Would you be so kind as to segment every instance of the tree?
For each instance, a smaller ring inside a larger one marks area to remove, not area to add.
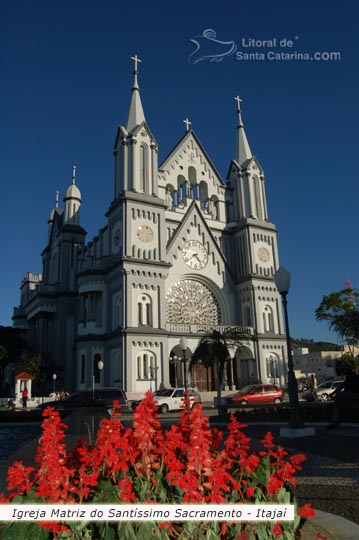
[[[230,358],[229,349],[236,348],[245,348],[243,343],[253,339],[252,335],[244,332],[239,328],[234,327],[232,328],[226,328],[222,331],[214,330],[201,338],[197,347],[192,356],[190,366],[200,362],[201,361],[205,367],[215,367],[217,378],[217,399],[219,408],[221,397],[221,393],[224,380],[224,376],[227,362]]]
[[[338,376],[341,376],[347,374],[349,370],[350,371],[359,367],[359,361],[354,358],[351,353],[344,353],[341,357],[335,360],[335,369]]]
[[[354,357],[354,346],[357,345],[359,338],[359,292],[351,288],[347,288],[324,296],[320,305],[315,312],[316,320],[325,320],[329,321],[329,326],[346,341],[351,355]]]
[[[25,339],[22,334],[21,330],[16,328],[0,326],[0,346],[1,348],[0,359],[5,362],[10,363],[8,362],[18,361],[22,353],[27,350],[27,343]]]

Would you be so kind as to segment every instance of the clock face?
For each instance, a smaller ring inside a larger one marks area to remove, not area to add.
[[[182,256],[185,263],[191,268],[197,270],[203,269],[206,265],[208,261],[208,254],[206,248],[199,241],[195,240],[189,240],[183,245],[182,250]]]
[[[144,225],[140,225],[137,230],[136,234],[138,239],[142,242],[147,243],[151,242],[154,238],[154,233],[150,226]]]
[[[258,257],[260,261],[265,262],[269,262],[270,258],[270,252],[264,247],[260,247],[257,252]]]

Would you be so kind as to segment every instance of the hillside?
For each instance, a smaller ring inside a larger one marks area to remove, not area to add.
[[[292,348],[293,350],[297,348],[308,348],[309,352],[324,351],[334,351],[342,349],[340,346],[334,343],[320,341],[316,342],[314,340],[303,338],[298,339],[292,338],[291,340]]]

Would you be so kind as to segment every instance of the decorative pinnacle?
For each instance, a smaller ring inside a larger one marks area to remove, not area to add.
[[[186,132],[188,132],[190,128],[189,127],[191,124],[190,120],[189,122],[188,116],[185,120],[182,121],[186,124]]]
[[[76,179],[76,167],[74,164],[72,174],[72,183],[74,186]]]
[[[56,191],[55,203],[55,207],[58,208],[59,206],[59,191]]]

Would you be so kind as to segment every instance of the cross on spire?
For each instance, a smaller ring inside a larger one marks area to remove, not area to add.
[[[138,57],[136,53],[135,55],[130,58],[134,61],[135,67],[134,65],[135,69],[135,73],[139,72],[138,71],[138,66],[137,66],[141,61]]]
[[[55,206],[57,209],[59,206],[59,191],[56,191]]]
[[[74,164],[72,174],[72,184],[75,184],[76,176],[76,167]]]
[[[240,110],[240,103],[243,101],[239,96],[238,94],[236,97],[233,98],[237,101],[237,106],[239,112]]]
[[[191,123],[188,118],[188,117],[184,120],[183,121],[186,125],[186,131],[188,132],[190,128],[188,127],[192,124]]]

